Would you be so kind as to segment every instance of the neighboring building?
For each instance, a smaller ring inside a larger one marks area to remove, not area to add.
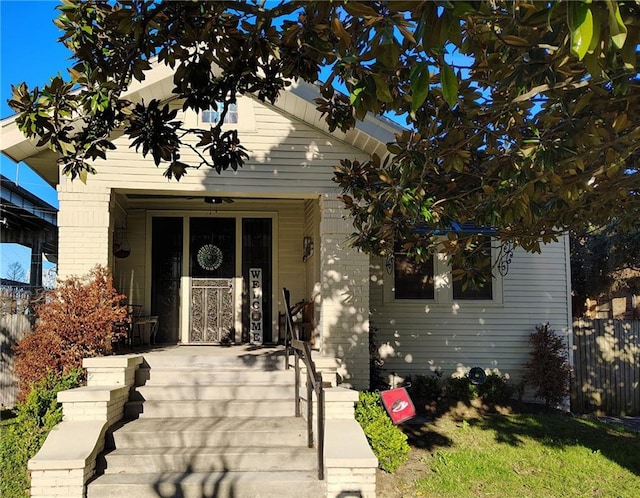
[[[43,268],[43,257],[47,256],[55,261],[57,253],[57,209],[24,188],[18,185],[3,175],[0,175],[0,256],[2,252],[2,244],[19,244],[31,249],[30,262],[22,261],[15,261],[17,268],[24,271],[26,282],[34,289],[45,286],[43,280],[46,274]],[[8,279],[23,280],[11,274],[5,275]]]
[[[236,127],[251,156],[242,170],[217,173],[211,168],[191,169],[179,182],[166,180],[151,158],[141,158],[122,136],[107,162],[96,162],[97,174],[84,183],[60,175],[53,154],[22,137],[12,117],[2,121],[2,152],[17,161],[23,160],[59,190],[59,276],[87,273],[97,262],[112,268],[117,289],[127,295],[131,304],[141,304],[146,313],[160,316],[159,341],[188,344],[205,344],[263,338],[266,343],[278,341],[279,313],[283,311],[282,287],[290,289],[293,301],[313,300],[314,340],[322,356],[338,358],[342,363],[340,373],[344,382],[357,388],[369,387],[368,343],[370,326],[377,328],[376,338],[387,369],[400,375],[442,370],[445,375],[477,365],[517,377],[528,358],[528,336],[539,322],[549,322],[557,331],[570,332],[570,283],[567,239],[545,246],[541,254],[514,252],[508,274],[495,276],[491,287],[478,294],[469,294],[450,282],[448,265],[438,257],[424,271],[422,283],[403,277],[402,254],[388,261],[366,255],[348,246],[344,240],[354,231],[339,200],[332,169],[343,158],[362,160],[374,153],[383,156],[398,127],[390,121],[369,117],[352,131],[330,133],[312,101],[320,92],[313,86],[298,82],[282,93],[274,107],[249,97],[240,97],[229,127]],[[131,100],[167,99],[173,86],[171,69],[158,67],[127,93]],[[186,127],[216,118],[213,112],[202,114],[178,111]],[[198,160],[184,151],[182,160],[196,164]],[[263,292],[252,299],[248,289],[255,287]]]

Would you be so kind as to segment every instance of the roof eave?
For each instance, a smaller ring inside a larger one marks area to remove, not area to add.
[[[394,140],[396,134],[404,131],[401,126],[383,117],[367,115],[363,121],[357,121],[355,128],[344,133],[339,131],[329,132],[326,123],[322,120],[315,106],[314,99],[320,96],[319,86],[299,81],[294,83],[282,93],[290,92],[294,96],[305,101],[306,107],[302,113],[293,115],[308,124],[332,134],[369,154],[386,155],[386,144]],[[25,162],[50,184],[54,187],[60,179],[55,154],[45,146],[36,147],[36,141],[25,137],[18,129],[15,115],[0,121],[0,131],[1,135],[0,152],[15,162]],[[174,70],[165,64],[156,63],[152,70],[145,73],[145,80],[133,82],[122,97],[132,101],[169,100],[172,96]],[[275,104],[275,108],[283,108],[284,100],[282,94]]]

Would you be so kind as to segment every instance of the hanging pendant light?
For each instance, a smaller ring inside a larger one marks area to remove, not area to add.
[[[131,247],[127,238],[126,231],[127,233],[125,226],[120,228],[116,228],[113,239],[113,253],[116,258],[122,259],[126,258],[130,255],[131,251]]]

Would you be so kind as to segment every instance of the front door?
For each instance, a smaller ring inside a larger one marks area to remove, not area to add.
[[[151,226],[151,314],[159,316],[158,342],[181,342],[191,344],[223,344],[229,342],[269,343],[277,340],[277,331],[274,327],[273,292],[276,288],[274,268],[274,218],[259,213],[225,213],[225,217],[188,216],[153,216]]]
[[[189,343],[227,343],[235,341],[235,296],[234,279],[236,268],[236,218],[190,218],[190,272],[191,290]]]

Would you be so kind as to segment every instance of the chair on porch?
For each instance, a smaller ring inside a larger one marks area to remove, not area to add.
[[[141,318],[143,306],[134,304],[128,304],[127,306],[129,318],[129,328],[127,342],[129,347],[134,346],[136,337],[142,342],[141,339],[139,324]]]
[[[156,344],[157,338],[157,334],[159,323],[158,324],[159,318],[157,315],[153,315],[149,317],[150,334],[149,336],[150,344]]]

